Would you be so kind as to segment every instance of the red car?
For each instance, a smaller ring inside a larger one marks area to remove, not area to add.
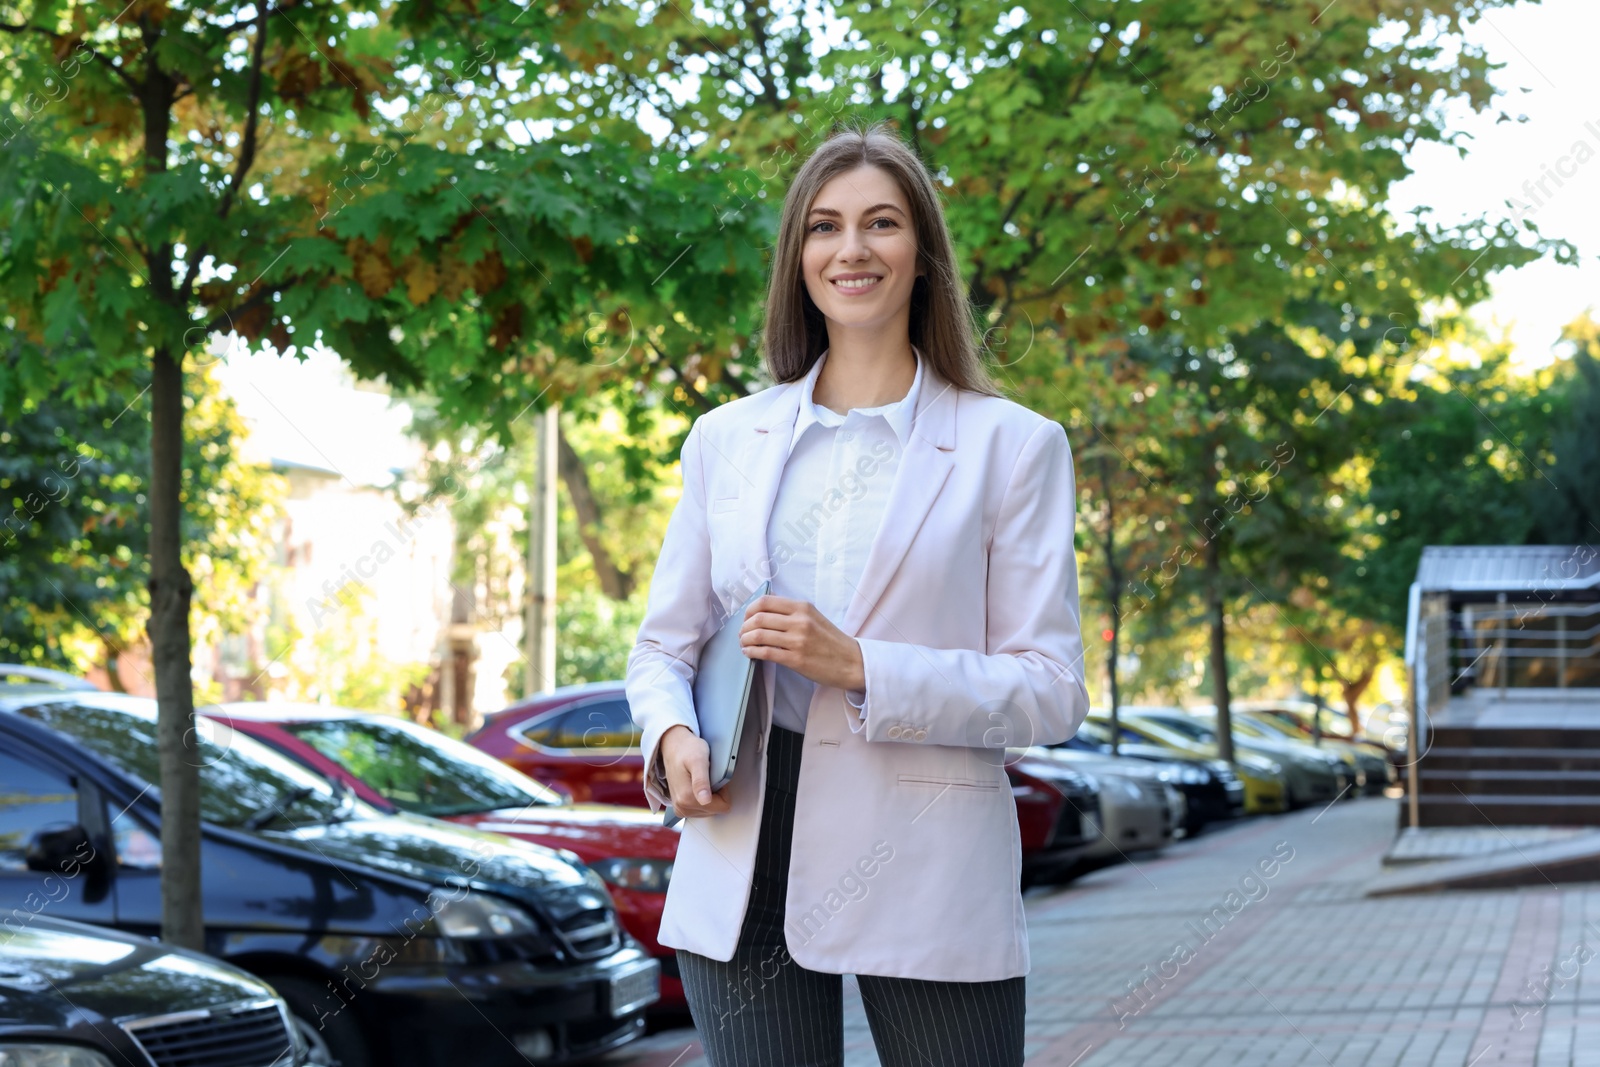
[[[464,739],[467,743],[535,779],[569,794],[575,801],[648,807],[643,791],[643,759],[640,747],[641,732],[634,724],[622,681],[608,681],[563,687],[491,714],[480,729]]]
[[[566,792],[576,800],[647,807],[642,785],[643,765],[639,730],[633,722],[622,681],[607,681],[560,688],[488,716],[483,727],[465,739],[467,743],[540,781]],[[1018,812],[1024,858],[1024,882],[1032,884],[1073,868],[1077,858],[1098,835],[1098,799],[1083,781],[1046,780],[1027,774],[1028,758],[1007,767]]]
[[[674,952],[657,941],[662,910],[680,833],[662,826],[659,817],[633,807],[571,801],[466,744],[402,718],[314,704],[253,702],[215,705],[197,710],[265,743],[324,777],[347,782],[362,799],[380,808],[430,816],[573,853],[606,880],[620,923],[662,963],[660,1008],[686,1008]]]

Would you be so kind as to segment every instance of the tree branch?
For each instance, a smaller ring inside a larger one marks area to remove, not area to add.
[[[115,75],[129,90],[137,92],[138,84],[123,69],[112,62],[110,58],[91,47],[90,51],[94,59]],[[55,40],[66,39],[65,35],[37,26],[25,24],[12,24],[0,23],[0,30],[19,35],[25,32],[36,32]]]
[[[256,36],[252,51],[245,125],[237,165],[229,184],[221,196],[217,213],[218,219],[225,219],[248,172],[253,165],[257,150],[259,107],[267,19],[272,12],[271,7],[262,0],[255,24]],[[178,291],[186,300],[189,295],[200,265],[209,253],[208,242],[201,241],[189,256]]]
[[[558,448],[557,467],[577,513],[579,535],[590,554],[603,594],[615,601],[624,601],[630,597],[634,587],[634,575],[618,568],[614,559],[599,537],[599,531],[604,528],[604,516],[590,484],[583,461],[570,443],[558,422],[557,442]]]

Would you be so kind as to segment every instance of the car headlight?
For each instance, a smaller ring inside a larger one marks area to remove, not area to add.
[[[513,936],[538,932],[539,926],[528,913],[516,905],[489,895],[472,892],[458,898],[436,891],[429,896],[429,905],[440,933],[445,936],[460,939],[478,939]]]
[[[112,1067],[109,1060],[97,1051],[77,1046],[61,1045],[0,1043],[0,1067]]]
[[[673,865],[671,861],[643,858],[605,858],[590,865],[605,882],[614,887],[649,892],[664,893],[668,890]]]
[[[1184,767],[1180,773],[1180,781],[1184,784],[1199,785],[1207,782],[1208,774],[1204,769],[1190,765]]]

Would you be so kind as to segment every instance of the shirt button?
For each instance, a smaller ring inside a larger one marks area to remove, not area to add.
[[[832,563],[836,562],[836,554],[829,552],[825,557],[825,562]]]
[[[842,439],[847,442],[853,441],[855,435],[851,432],[846,432],[842,434]]]

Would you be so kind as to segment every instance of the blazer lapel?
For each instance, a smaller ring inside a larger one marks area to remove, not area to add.
[[[751,573],[754,577],[751,587],[772,576],[775,569],[770,562],[766,535],[798,413],[803,379],[773,388],[782,390],[756,422],[743,454],[726,458],[743,472],[748,482],[744,494],[745,503],[739,508],[738,553],[740,574]],[[734,602],[728,610],[736,610],[740,604]]]
[[[905,445],[887,502],[858,583],[840,630],[855,638],[894,575],[954,466],[956,389],[927,364],[909,442]]]
[[[954,466],[956,389],[925,362],[924,377],[910,435],[861,576],[840,629],[854,637],[888,585]],[[740,509],[738,536],[739,572],[753,574],[757,583],[775,572],[768,553],[767,532],[798,412],[802,381],[779,386],[783,391],[753,425],[749,447],[742,455],[725,457],[747,480],[746,503]]]

